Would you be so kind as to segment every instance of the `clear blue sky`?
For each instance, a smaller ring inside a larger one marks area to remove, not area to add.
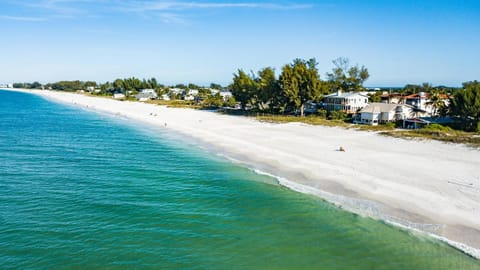
[[[181,0],[177,1],[143,0],[0,0],[0,82],[24,81],[93,80],[101,82],[126,77],[154,77],[166,84],[193,82],[199,84],[220,83],[225,85],[231,81],[233,73],[239,68],[256,71],[262,67],[271,66],[277,69],[296,58],[317,58],[322,79],[332,67],[331,61],[338,57],[348,57],[353,64],[365,65],[372,75],[365,85],[376,86],[402,86],[408,83],[430,82],[436,85],[459,85],[464,81],[480,79],[480,1],[404,0],[329,0],[277,1]]]

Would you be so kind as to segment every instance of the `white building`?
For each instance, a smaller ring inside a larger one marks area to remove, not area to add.
[[[221,97],[222,97],[224,101],[228,101],[230,97],[234,96],[233,95],[232,92],[228,91],[222,91],[220,92],[219,92]]]
[[[189,89],[188,91],[188,95],[196,97],[194,96],[198,96],[199,92],[199,90],[195,89]]]
[[[113,96],[114,99],[124,99],[126,97],[125,94],[121,93],[114,93]]]
[[[163,94],[161,97],[162,101],[163,100],[169,101],[170,100],[170,96],[167,94]]]
[[[434,95],[427,93],[421,92],[419,93],[410,95],[405,97],[405,103],[412,106],[416,109],[416,116],[421,117],[426,117],[435,116],[438,112],[438,108],[435,108],[432,103],[432,96]],[[450,97],[445,94],[438,94],[438,98],[442,101],[444,106],[448,106],[450,102]]]
[[[142,101],[146,101],[154,99],[156,99],[158,96],[155,90],[153,89],[141,89],[139,94],[136,95],[137,100]]]
[[[325,96],[324,98],[322,106],[325,110],[330,111],[342,111],[348,114],[353,114],[368,105],[368,96],[363,94],[359,93],[352,92],[342,93],[342,91],[336,91],[338,92]]]
[[[428,105],[430,100],[429,95],[423,92],[418,93],[410,95],[405,97],[405,103],[412,106],[416,108],[418,116],[428,116],[432,115],[433,108],[432,107]]]
[[[215,95],[220,92],[220,90],[211,88],[207,89],[210,91],[211,95]]]
[[[171,93],[176,95],[181,94],[182,94],[186,91],[184,89],[178,88],[171,88],[169,89]]]
[[[195,96],[191,95],[186,95],[185,97],[184,95],[184,100],[188,101],[192,101],[195,100]]]
[[[371,125],[377,125],[382,123],[386,123],[405,119],[412,116],[413,108],[412,106],[401,104],[374,103],[373,103],[372,103],[361,109],[356,118],[355,123]]]

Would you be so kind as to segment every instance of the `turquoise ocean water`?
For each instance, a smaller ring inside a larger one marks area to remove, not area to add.
[[[317,269],[480,269],[480,262],[438,241],[412,234],[382,223],[342,211],[317,198],[294,192],[279,186],[272,179],[226,161],[162,129],[147,128],[127,121],[47,101],[37,96],[0,90],[0,269]]]

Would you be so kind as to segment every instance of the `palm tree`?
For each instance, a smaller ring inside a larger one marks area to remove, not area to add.
[[[441,97],[438,91],[436,91],[432,93],[429,101],[427,102],[426,103],[427,106],[431,106],[433,109],[433,116],[436,116],[439,109],[440,109],[445,106],[445,102],[444,101]]]

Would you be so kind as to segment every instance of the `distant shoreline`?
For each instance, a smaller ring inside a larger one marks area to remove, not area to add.
[[[297,191],[316,195],[353,212],[383,220],[396,225],[430,234],[475,257],[480,259],[480,179],[477,171],[480,166],[480,151],[461,145],[446,144],[434,141],[413,141],[381,136],[375,133],[294,123],[282,124],[263,123],[244,117],[237,117],[190,109],[176,109],[136,102],[105,99],[70,93],[36,90],[5,89],[35,94],[54,101],[125,117],[130,119],[180,132],[249,167],[276,176],[280,184]],[[337,151],[340,146],[345,148],[345,152]]]

